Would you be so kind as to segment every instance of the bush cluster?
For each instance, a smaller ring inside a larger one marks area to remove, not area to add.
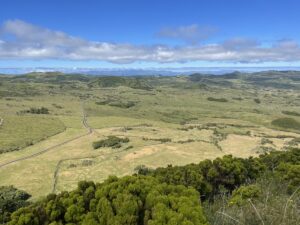
[[[49,109],[45,107],[37,108],[33,107],[29,108],[31,109],[25,110],[20,111],[20,114],[30,113],[31,114],[49,114]]]
[[[24,191],[19,190],[11,186],[0,186],[0,224],[8,221],[10,218],[11,213],[22,207],[26,206],[29,204],[26,200],[30,198],[31,196],[27,193]]]
[[[224,98],[220,98],[208,97],[207,100],[209,101],[222,102],[228,102],[228,100]]]
[[[202,225],[207,224],[201,205],[199,203],[199,195],[195,190],[180,186],[162,184],[152,177],[136,176],[129,176],[119,179],[112,176],[103,183],[99,184],[84,181],[79,183],[77,190],[70,192],[63,192],[58,195],[52,194],[47,196],[47,198],[41,201],[20,209],[13,214],[8,225],[16,225],[61,224],[70,224],[95,225],[99,224],[116,225],[149,225],[170,224]]]
[[[157,141],[163,143],[171,142],[173,140],[169,138],[149,138],[143,137],[143,140],[146,141]]]
[[[103,140],[97,141],[93,143],[93,148],[96,149],[105,147],[120,148],[122,145],[122,143],[128,143],[129,141],[129,139],[127,138],[120,138],[116,136],[108,136],[108,138]]]

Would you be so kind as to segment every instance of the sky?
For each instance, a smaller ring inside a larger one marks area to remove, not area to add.
[[[289,67],[300,66],[300,32],[299,28],[300,14],[300,0],[159,0],[44,0],[0,0],[0,68],[19,67],[120,68],[150,68],[213,67]]]

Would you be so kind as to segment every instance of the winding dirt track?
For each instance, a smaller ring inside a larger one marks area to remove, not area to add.
[[[33,154],[23,157],[10,161],[0,164],[0,168],[2,168],[8,165],[25,160],[36,157],[40,155],[50,151],[56,148],[64,145],[68,143],[83,137],[88,135],[92,133],[93,131],[93,129],[88,125],[86,115],[84,111],[83,114],[82,122],[84,126],[88,131],[87,133],[73,138],[67,140],[63,142],[53,146],[47,148]]]

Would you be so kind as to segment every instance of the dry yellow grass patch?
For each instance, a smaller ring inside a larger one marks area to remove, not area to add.
[[[139,151],[130,153],[124,156],[121,160],[123,160],[130,161],[135,159],[140,158],[151,155],[161,150],[158,146],[150,146],[143,148],[140,150]]]
[[[255,149],[260,143],[261,138],[257,137],[253,137],[241,135],[229,134],[226,139],[222,141],[219,143],[221,146],[224,153],[225,154],[231,154],[238,157],[247,157],[256,154]]]

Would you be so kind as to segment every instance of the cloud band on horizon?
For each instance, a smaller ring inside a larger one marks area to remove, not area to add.
[[[0,60],[17,59],[23,59],[38,60],[45,59],[68,60],[95,60],[104,61],[121,64],[131,63],[136,61],[166,63],[175,62],[207,61],[218,62],[245,63],[284,62],[295,62],[300,61],[300,46],[296,41],[284,39],[276,42],[269,46],[264,46],[256,40],[241,38],[234,38],[220,43],[204,44],[188,44],[180,46],[160,45],[139,45],[118,43],[102,42],[95,42],[72,36],[60,31],[56,31],[41,27],[19,20],[9,20],[4,22],[0,29]],[[190,31],[202,38],[202,36],[194,25],[187,28],[181,27],[178,29],[164,31],[165,36],[182,37],[192,39],[192,36],[182,34]]]

